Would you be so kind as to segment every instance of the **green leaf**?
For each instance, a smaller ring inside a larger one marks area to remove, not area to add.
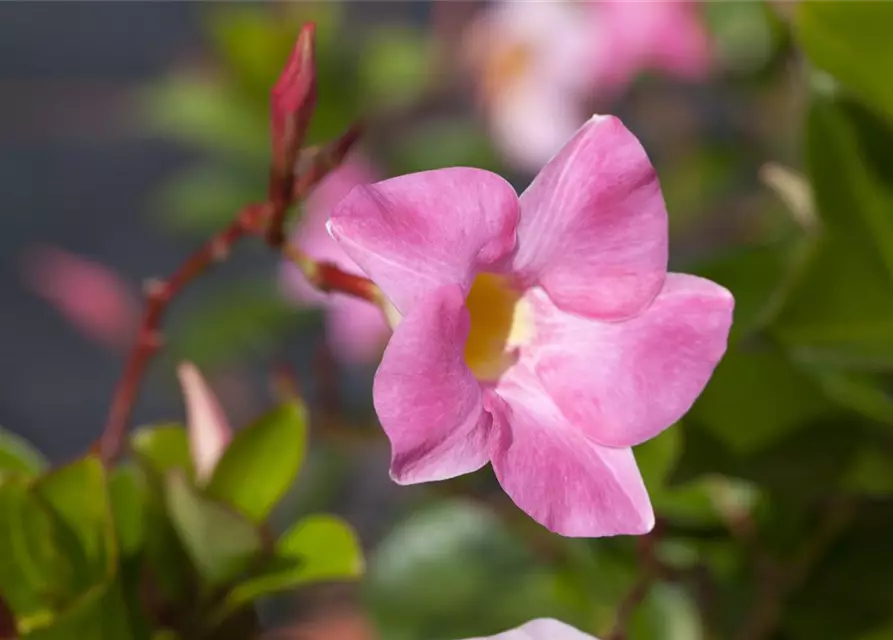
[[[163,478],[171,471],[177,469],[183,470],[189,478],[194,478],[194,468],[190,452],[187,432],[181,425],[170,424],[164,425],[143,427],[136,429],[130,439],[131,446],[139,461],[153,473],[156,478]]]
[[[37,621],[47,619],[52,616],[52,608],[62,603],[67,595],[67,588],[70,584],[72,568],[66,557],[61,554],[57,544],[56,525],[50,513],[36,498],[25,483],[11,478],[0,482],[0,550],[0,595],[19,620],[20,624],[26,627]]]
[[[99,640],[130,640],[135,637],[130,626],[129,614],[119,581],[113,581],[106,584],[101,584],[89,590],[72,605],[61,611],[47,625],[42,625],[23,635],[23,640],[62,640],[70,638],[87,638]]]
[[[270,351],[282,334],[298,330],[319,316],[315,311],[298,308],[284,299],[281,290],[265,276],[264,280],[251,279],[237,283],[228,283],[225,290],[204,295],[185,315],[173,318],[170,351],[176,358],[189,360],[202,368],[207,368],[244,357],[248,354],[257,355]]]
[[[167,478],[167,503],[172,522],[186,550],[199,573],[209,586],[218,586],[236,578],[248,570],[261,556],[264,551],[264,544],[260,531],[244,518],[224,505],[203,496],[190,484],[182,473],[173,472]]]
[[[79,570],[75,578],[80,588],[86,589],[107,581],[112,574],[117,562],[117,551],[114,538],[114,526],[106,482],[106,474],[99,457],[89,456],[54,470],[35,481],[33,490],[51,509],[67,532],[71,534],[76,545]]]
[[[474,123],[467,120],[454,120],[443,119],[428,122],[407,134],[390,141],[393,145],[389,155],[389,168],[392,175],[435,169],[445,166],[466,166],[498,171],[502,166],[499,156],[493,147],[489,137]]]
[[[246,176],[246,169],[228,170],[216,167],[202,166],[181,171],[163,185],[153,197],[152,209],[156,211],[167,228],[179,233],[187,233],[204,236],[219,229],[232,220],[236,212],[246,203],[256,197],[263,187],[263,173],[258,166],[257,176]]]
[[[893,23],[893,5],[885,2],[855,2],[847,1],[801,2],[797,8],[795,35],[812,62],[835,77],[879,112],[884,114],[893,121],[893,86],[889,81],[889,71],[893,64],[893,49],[889,44],[889,25]]]
[[[547,616],[567,617],[567,607],[561,596],[559,584],[548,567],[537,564],[526,549],[489,510],[464,501],[450,501],[433,504],[414,511],[408,519],[396,526],[371,557],[365,584],[370,611],[386,637],[428,638],[438,640],[488,635],[514,627],[534,617]]]
[[[379,108],[394,108],[409,103],[425,91],[432,81],[433,61],[431,41],[421,31],[406,26],[390,26],[371,31],[364,45],[360,63],[360,71],[364,89],[371,103]]]
[[[740,344],[730,348],[717,368],[711,380],[686,418],[697,422],[733,451],[747,454],[765,448],[810,421],[821,417],[836,408],[823,394],[817,382],[793,365],[781,351],[770,347],[760,349]]]
[[[132,557],[140,552],[145,541],[146,513],[146,494],[145,479],[139,468],[129,464],[123,464],[113,470],[109,479],[109,493],[119,550],[122,557]]]
[[[198,147],[225,154],[248,167],[266,162],[269,154],[269,135],[265,112],[259,110],[241,95],[224,86],[196,78],[184,77],[169,77],[146,91],[142,100],[143,118],[151,131]]]
[[[275,557],[270,567],[236,586],[227,597],[227,606],[233,611],[263,596],[320,582],[352,580],[361,576],[364,568],[362,549],[354,533],[347,523],[332,515],[313,515],[302,519],[283,534],[277,542]]]
[[[229,505],[256,523],[263,522],[294,481],[302,463],[306,446],[306,417],[304,407],[294,404],[285,404],[242,430],[238,431],[216,466],[207,487],[207,492],[209,496]]]
[[[39,475],[46,466],[46,462],[42,455],[29,443],[23,438],[9,431],[0,428],[0,479],[6,473],[15,473],[30,477]]]
[[[807,127],[807,165],[822,229],[802,276],[794,285],[774,324],[773,331],[783,342],[807,356],[841,363],[893,367],[893,215],[893,163],[887,151],[893,143],[893,134],[862,108],[817,98],[810,111]]]

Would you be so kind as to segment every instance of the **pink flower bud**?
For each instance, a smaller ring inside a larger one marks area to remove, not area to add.
[[[272,91],[271,111],[274,160],[274,170],[281,175],[290,175],[291,170],[307,129],[315,106],[317,93],[314,50],[315,40],[315,24],[311,22],[303,26],[284,70]]]

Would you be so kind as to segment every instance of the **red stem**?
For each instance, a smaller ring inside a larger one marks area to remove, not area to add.
[[[367,279],[343,272],[334,265],[314,262],[287,243],[279,241],[278,234],[269,235],[268,227],[274,214],[285,210],[296,200],[304,197],[325,175],[338,166],[358,137],[358,128],[353,127],[326,149],[317,154],[311,167],[302,175],[295,179],[290,202],[264,202],[244,207],[234,221],[215,235],[185,261],[169,279],[151,281],[146,288],[146,306],[137,336],[114,394],[105,428],[94,448],[106,463],[113,462],[119,455],[130,418],[148,363],[161,347],[163,342],[161,327],[166,309],[176,296],[193,280],[213,264],[225,260],[237,242],[248,235],[256,235],[265,239],[270,247],[281,252],[300,266],[312,284],[325,291],[336,291],[359,297],[372,302],[378,302],[377,287]]]

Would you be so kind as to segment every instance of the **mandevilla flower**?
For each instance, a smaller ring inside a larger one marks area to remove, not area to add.
[[[552,619],[537,619],[526,623],[518,628],[485,638],[474,638],[468,640],[598,640],[562,622]]]
[[[326,337],[336,357],[344,362],[367,362],[379,358],[390,331],[380,311],[364,301],[339,293],[325,294],[314,288],[292,262],[285,261],[282,268],[282,283],[287,296],[309,306],[319,306],[325,308]],[[303,217],[292,235],[291,241],[307,255],[316,260],[332,262],[347,273],[361,275],[361,271],[328,234],[325,227],[328,216],[333,207],[357,185],[372,182],[374,174],[372,168],[358,156],[353,156],[348,161],[328,175],[307,200]]]
[[[232,438],[232,429],[216,397],[197,367],[192,363],[184,362],[176,369],[185,400],[190,451],[198,481],[203,482],[209,479],[216,465]]]
[[[655,519],[631,447],[655,436],[689,410],[725,351],[734,300],[726,289],[700,277],[667,272],[667,214],[655,170],[637,139],[615,117],[597,116],[584,125],[520,196],[498,175],[470,168],[452,168],[408,175],[356,188],[335,208],[328,228],[350,257],[378,284],[400,316],[374,381],[374,404],[392,447],[391,477],[400,484],[434,481],[472,472],[491,462],[501,486],[520,508],[552,531],[571,537],[647,533]]]

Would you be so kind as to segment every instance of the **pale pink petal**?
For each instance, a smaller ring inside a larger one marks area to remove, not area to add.
[[[381,309],[365,301],[338,294],[333,294],[326,313],[326,327],[327,339],[339,361],[359,363],[373,361],[380,356],[391,331]]]
[[[398,483],[409,484],[450,478],[477,470],[488,462],[488,442],[491,418],[483,409],[481,388],[466,365],[463,354],[470,324],[462,290],[457,284],[438,288],[420,298],[414,308],[398,325],[387,347],[375,378],[373,392],[375,409],[392,446],[391,476]]]
[[[708,35],[698,15],[698,7],[692,2],[675,2],[661,3],[665,5],[660,23],[655,27],[655,34],[651,56],[655,67],[687,80],[701,80],[709,74],[711,67],[711,47]]]
[[[655,170],[638,140],[616,117],[596,116],[586,123],[541,172],[520,198],[522,215],[518,228],[518,248],[512,267],[527,284],[537,283],[544,287],[556,305],[567,311],[604,319],[616,320],[635,315],[648,305],[661,288],[666,273],[667,257],[667,213]]]
[[[654,517],[649,498],[631,449],[603,447],[569,423],[542,388],[536,378],[521,366],[516,366],[499,384],[495,392],[488,391],[487,406],[494,416],[494,432],[491,459],[495,473],[504,490],[523,511],[551,531],[568,537],[594,537],[647,533],[654,526]]]
[[[536,372],[546,390],[567,418],[595,440],[606,446],[633,446],[653,437],[685,414],[703,389],[725,351],[733,313],[734,299],[726,289],[705,279],[684,274],[669,274],[662,291],[647,310],[628,321],[615,323],[600,322],[560,311],[542,294],[533,294],[536,319],[536,338],[530,349]]]
[[[81,332],[91,339],[112,348],[121,348],[127,346],[132,338],[138,323],[140,308],[136,297],[128,285],[112,270],[100,264],[53,247],[35,247],[26,254],[23,267],[25,277],[32,290],[45,299]]]
[[[212,391],[196,366],[188,362],[184,362],[178,367],[177,371],[186,404],[187,424],[190,447],[197,479],[203,481],[209,479],[217,463],[231,440],[232,432],[227,419]]]
[[[518,199],[512,187],[502,178],[490,172],[469,168],[450,168],[407,175],[368,186],[357,187],[336,207],[329,224],[330,232],[346,252],[381,289],[404,315],[410,312],[423,294],[442,285],[458,283],[464,292],[469,289],[476,273],[496,266],[514,247],[518,213]]]
[[[599,640],[574,628],[569,625],[554,619],[537,619],[526,623],[520,627],[486,638],[475,638],[469,640]]]

